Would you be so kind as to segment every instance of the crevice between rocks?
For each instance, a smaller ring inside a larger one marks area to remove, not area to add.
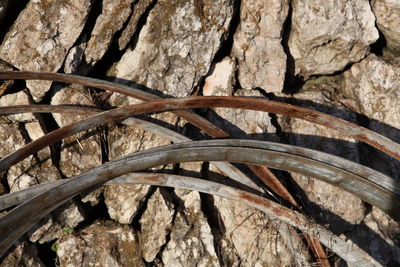
[[[17,19],[21,12],[25,9],[27,5],[30,1],[28,0],[21,0],[15,1],[8,1],[8,5],[6,11],[5,10],[6,16],[4,16],[0,22],[1,23],[0,32],[0,44],[3,43],[5,37],[9,31],[11,27]]]
[[[304,84],[304,80],[301,76],[295,75],[295,61],[293,57],[290,52],[289,45],[289,39],[291,31],[292,25],[292,14],[293,10],[291,1],[290,0],[288,14],[283,25],[282,36],[281,44],[285,53],[287,58],[286,61],[286,69],[283,88],[282,92],[286,94],[293,94],[299,91]]]
[[[220,46],[218,50],[215,54],[213,59],[211,62],[210,67],[208,71],[204,76],[200,78],[192,93],[199,92],[199,95],[202,95],[202,91],[205,84],[206,78],[210,76],[213,72],[216,64],[220,62],[226,57],[231,56],[232,49],[234,40],[234,36],[240,23],[240,14],[241,0],[235,0],[233,6],[233,11],[232,16],[225,39],[223,35]],[[235,77],[235,81],[238,83],[237,77]]]

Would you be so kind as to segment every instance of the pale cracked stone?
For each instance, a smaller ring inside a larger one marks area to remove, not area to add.
[[[162,261],[165,266],[220,266],[216,253],[214,245],[214,239],[209,225],[201,209],[201,201],[198,192],[178,189],[175,189],[176,195],[183,201],[183,212],[179,212],[174,220],[170,235],[170,239],[162,253],[161,258]]]
[[[87,45],[85,52],[85,58],[87,63],[93,64],[97,61],[101,59],[111,44],[112,39],[115,33],[122,28],[123,24],[128,18],[131,12],[131,5],[136,1],[132,0],[104,0],[102,3],[102,13],[97,17],[95,26],[91,33],[91,37]]]
[[[54,167],[50,158],[50,152],[49,147],[41,150],[34,156],[30,156],[22,161],[10,167],[7,173],[7,178],[11,191],[15,191],[21,189],[40,183],[48,182],[57,180],[61,178],[58,170]],[[3,157],[23,147],[28,141],[36,139],[44,135],[39,123],[32,114],[27,113],[23,114],[19,114],[4,116],[0,117],[0,131],[2,134],[0,157]],[[0,96],[0,106],[25,105],[30,104],[28,96],[24,91],[19,91],[21,92]]]
[[[127,226],[118,225],[110,221],[104,221],[100,222],[96,222],[89,226],[79,231],[64,236],[56,242],[56,250],[59,266],[65,267],[74,266],[92,266],[109,267],[144,266],[137,237],[135,233]]]
[[[170,141],[164,138],[160,137],[136,127],[121,126],[117,126],[109,129],[108,141],[109,147],[109,156],[110,160],[136,152],[151,148],[170,144]],[[104,193],[105,202],[109,213],[112,219],[116,220],[121,223],[130,223],[143,202],[151,187],[147,185],[128,185],[124,186],[120,185],[113,185],[111,186],[107,186]],[[123,98],[119,100],[126,99],[127,98]]]
[[[296,173],[291,173],[292,176],[304,192],[310,201],[322,207],[317,209],[306,204],[304,208],[311,215],[317,216],[320,222],[330,224],[331,229],[335,232],[341,233],[352,228],[351,224],[359,223],[364,217],[365,207],[362,200],[354,195],[328,183]],[[354,139],[330,129],[304,120],[278,115],[278,121],[290,144],[320,151],[336,155],[350,160],[356,162],[360,162],[359,148],[358,143]],[[357,123],[357,118],[355,113],[343,107],[338,103],[333,101],[326,96],[319,86],[316,91],[307,91],[304,86],[305,91],[294,95],[295,100],[289,103],[312,109],[341,118],[350,122]]]
[[[295,61],[295,73],[307,78],[312,75],[323,74],[330,74],[344,69],[347,65],[358,61],[364,58],[369,52],[369,45],[375,42],[378,38],[378,31],[375,27],[375,18],[372,12],[369,1],[365,0],[357,0],[353,1],[341,0],[335,1],[312,0],[308,1],[292,1],[293,8],[291,30],[289,41],[289,46],[290,52]]]
[[[362,61],[354,65],[339,78],[341,82],[341,98],[352,101],[357,112],[361,113],[371,119],[369,123],[369,128],[388,137],[397,142],[400,142],[400,108],[399,110],[400,102],[400,61],[396,60],[388,61],[375,55],[371,55]],[[378,152],[368,164],[373,167],[394,177],[400,179],[400,166],[396,161]]]
[[[124,50],[129,42],[130,42],[137,29],[138,24],[139,20],[146,11],[155,0],[137,0],[139,1],[135,1],[135,3],[133,6],[133,10],[129,21],[127,26],[126,26],[121,34],[120,38],[118,40],[119,48],[120,50]]]
[[[92,168],[101,164],[102,162],[100,139],[102,137],[102,133],[97,132],[93,129],[91,129],[64,139],[63,140],[61,152],[60,169],[66,177],[72,177],[87,171]],[[90,94],[89,91],[82,86],[78,85],[70,85],[66,86],[56,86],[56,92],[52,98],[51,104],[56,105],[67,104],[84,105],[95,106]],[[58,113],[53,115],[58,125],[62,127],[81,120],[87,116],[63,114]]]
[[[41,260],[38,256],[38,252],[35,245],[27,242],[21,242],[15,247],[11,250],[9,254],[0,261],[0,266],[15,267],[27,266],[36,267],[44,267],[46,266]]]
[[[376,20],[378,28],[383,34],[386,40],[387,47],[398,55],[400,52],[400,2],[396,0],[372,0],[371,4]]]
[[[212,61],[227,33],[233,10],[233,0],[227,0],[208,1],[180,0],[168,1],[162,0],[157,2],[148,16],[145,24],[140,33],[135,48],[127,50],[110,74],[121,79],[130,80],[172,96],[186,96],[190,95],[202,76],[207,73]]]
[[[167,202],[164,198],[163,194],[160,193],[160,189],[157,189],[148,201],[147,207],[140,220],[140,227],[139,238],[141,246],[143,258],[148,262],[153,262],[160,249],[166,242],[167,235],[172,225],[172,221],[175,210],[171,206],[171,202]]]
[[[296,259],[302,251],[299,247],[294,254],[289,251],[282,238],[275,228],[273,223],[266,217],[264,213],[251,208],[239,202],[219,197],[214,197],[214,206],[218,209],[220,218],[219,222],[221,230],[223,228],[223,236],[219,251],[224,260],[228,266],[294,266]],[[307,266],[306,262],[302,262],[301,266]]]
[[[72,46],[80,34],[85,24],[92,0],[84,0],[56,1],[36,0],[30,1],[27,6],[21,13],[7,34],[0,48],[0,58],[11,64],[21,70],[56,72],[62,65],[68,51]],[[30,90],[35,101],[40,101],[44,96],[50,86],[51,82],[37,81],[28,81],[27,85]]]
[[[234,41],[232,49],[232,55],[238,59],[239,68],[238,69],[238,80],[243,88],[250,89],[258,87],[268,92],[282,92],[285,75],[286,65],[286,55],[281,44],[283,25],[288,14],[289,4],[289,0],[251,0],[249,1],[241,1],[239,26],[234,36]]]
[[[76,203],[72,202],[68,202],[68,203],[59,208],[55,211],[49,215],[43,218],[39,224],[38,224],[28,232],[29,240],[33,242],[45,243],[61,237],[67,232],[75,227],[81,222],[85,219],[84,214]]]
[[[202,94],[205,96],[221,96],[232,95],[235,83],[235,72],[237,67],[234,59],[229,57],[225,57],[222,61],[215,64],[211,73],[205,80],[205,85],[204,83]]]

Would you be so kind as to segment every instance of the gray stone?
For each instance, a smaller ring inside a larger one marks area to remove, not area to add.
[[[332,231],[341,233],[347,230],[352,226],[347,223],[358,224],[364,217],[365,209],[363,201],[357,197],[335,186],[326,183],[317,179],[312,178],[296,173],[291,173],[292,176],[311,202],[321,207],[319,210],[307,204],[303,207],[310,215],[315,216],[323,223],[329,223]],[[326,127],[320,126],[307,121],[294,118],[290,118],[279,115],[278,121],[286,135],[286,137],[291,144],[324,152],[333,154],[356,162],[360,162],[358,144],[355,140]],[[338,103],[326,97],[322,91],[307,91],[306,85],[303,92],[293,95],[297,99],[292,103],[305,107],[317,110],[346,120],[355,123],[357,122],[356,114],[344,108]]]
[[[179,1],[167,1],[163,0],[157,2],[147,18],[146,23],[141,31],[136,45],[133,50],[129,48],[115,67],[113,75],[120,79],[131,80],[143,85],[173,96],[185,96],[190,95],[201,77],[207,73],[214,57],[227,33],[233,10],[233,0],[224,0],[201,2],[191,0]]]
[[[358,112],[370,118],[369,124],[369,128],[388,137],[397,142],[400,142],[400,108],[396,108],[400,106],[400,61],[396,60],[389,61],[371,54],[364,60],[359,63],[355,64],[339,78],[341,87],[339,98],[343,99],[347,102],[353,103],[353,108]],[[368,162],[369,165],[396,178],[400,179],[400,165],[391,158],[380,153],[375,153],[375,157]]]
[[[102,3],[102,13],[98,17],[85,51],[86,62],[94,64],[97,61],[101,59],[111,44],[112,39],[115,33],[122,28],[123,24],[126,20],[131,12],[130,6],[136,1],[133,0],[104,0]]]
[[[97,133],[92,129],[85,131],[64,139],[62,144],[60,164],[60,170],[68,177],[73,177],[85,172],[94,167],[100,165],[102,161],[100,143],[100,134]],[[52,105],[69,104],[74,104],[95,106],[89,91],[82,86],[78,85],[70,85],[65,87],[61,86],[56,87],[56,92],[51,101]],[[58,125],[62,127],[81,120],[87,116],[63,114],[58,113],[53,115]]]
[[[137,1],[136,1],[133,7],[133,11],[131,15],[131,17],[128,23],[128,24],[123,31],[118,41],[119,47],[120,50],[124,50],[129,42],[130,42],[137,29],[138,24],[139,20],[145,12],[154,1],[155,0],[139,0]]]
[[[81,222],[85,219],[84,215],[77,204],[69,202],[61,207],[51,214],[42,219],[41,222],[28,232],[30,242],[37,242],[42,243],[49,242],[55,239],[60,238],[67,232],[73,229]]]
[[[347,65],[358,61],[364,58],[369,52],[369,45],[375,42],[378,38],[378,32],[375,26],[375,19],[368,0],[362,0],[348,1],[344,0],[334,1],[313,0],[311,1],[294,1],[292,4],[293,8],[291,30],[289,42],[290,52],[295,61],[295,73],[307,78],[311,75],[322,74],[330,74],[344,69]]]
[[[3,266],[12,267],[30,266],[31,267],[45,267],[46,265],[42,262],[38,256],[38,252],[36,246],[27,242],[23,242],[19,244],[15,247],[15,248],[11,250],[9,254],[4,258],[0,264]]]
[[[391,50],[397,55],[400,53],[400,16],[399,17],[400,9],[400,2],[393,0],[372,0],[371,3],[372,8],[375,15],[378,28],[383,34],[386,40],[387,47]]]
[[[283,25],[287,16],[289,7],[289,1],[273,0],[251,0],[249,1],[241,1],[240,14],[240,23],[234,37],[232,55],[238,59],[239,67],[238,80],[243,88],[250,89],[258,87],[268,92],[280,92],[283,88],[283,84],[285,76],[286,62],[286,55],[283,50],[281,43],[283,29]]]
[[[141,229],[139,235],[142,251],[143,258],[148,262],[153,262],[159,252],[161,247],[166,243],[167,234],[169,233],[169,229],[171,229],[173,217],[175,210],[171,206],[170,202],[166,201],[158,188],[155,193],[151,197],[148,201],[147,207],[140,220]]]
[[[277,231],[274,226],[265,214],[259,211],[253,209],[239,202],[230,200],[225,198],[215,197],[214,204],[219,212],[221,229],[223,229],[223,240],[220,246],[220,252],[225,261],[228,266],[294,266],[296,254],[293,255],[287,248],[284,242]],[[307,265],[307,262],[302,262],[302,266]],[[298,248],[298,254],[302,251]]]
[[[0,48],[0,58],[11,64],[21,70],[55,72],[61,67],[69,49],[74,43],[80,34],[86,21],[91,4],[91,0],[50,1],[35,0],[30,2],[27,6],[21,13],[16,21],[6,36]],[[35,101],[40,101],[49,88],[52,82],[34,81],[29,81],[27,84]]]
[[[201,209],[201,204],[199,194],[198,192],[176,189],[175,191],[178,197],[180,197],[183,203],[184,213],[178,213],[173,223],[173,226],[171,230],[170,239],[162,253],[161,258],[165,266],[220,266],[216,253],[214,245],[214,239],[207,221]]]
[[[59,266],[111,266],[115,267],[136,266],[144,266],[140,253],[140,247],[135,233],[127,226],[118,225],[110,221],[97,222],[75,233],[64,235],[56,244],[56,250]]]

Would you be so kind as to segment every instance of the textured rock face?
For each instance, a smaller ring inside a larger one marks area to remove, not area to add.
[[[101,164],[101,161],[100,134],[93,130],[89,130],[84,133],[78,134],[63,140],[63,147],[61,150],[61,161],[60,168],[64,175],[68,177],[73,177],[92,168]],[[52,105],[71,104],[94,106],[94,104],[88,90],[79,85],[71,85],[66,87],[57,87],[56,92],[52,100]],[[82,120],[86,116],[74,116],[66,114],[55,114],[54,117],[57,123],[61,127]]]
[[[309,205],[310,209],[306,211],[325,223],[330,223],[332,229],[337,233],[341,233],[347,230],[349,226],[348,222],[355,224],[359,223],[364,217],[365,209],[364,204],[359,198],[336,187],[319,180],[307,177],[293,172],[292,176],[307,196],[307,199],[313,203],[317,204],[320,208]],[[356,162],[360,162],[358,143],[354,140],[332,130],[303,120],[279,116],[278,120],[286,133],[286,137],[291,144],[333,154]],[[339,103],[331,102],[322,92],[316,91],[305,91],[307,92],[297,94],[295,104],[316,110],[339,117],[345,120],[356,123],[356,115],[352,112],[341,107]]]
[[[131,11],[130,8],[134,1],[132,0],[109,0],[102,2],[102,14],[97,18],[95,26],[92,32],[92,35],[88,43],[87,47],[85,51],[86,62],[91,63],[101,59],[104,54],[110,45],[110,43],[115,32],[121,29],[122,25],[128,17]]]
[[[233,0],[224,0],[200,2],[191,0],[185,1],[158,1],[147,18],[147,22],[141,31],[135,48],[127,50],[115,68],[115,77],[122,79],[131,80],[151,88],[173,96],[186,96],[191,93],[201,77],[207,73],[210,63],[221,45],[221,41],[227,33],[233,9]]]
[[[175,211],[171,206],[171,202],[167,202],[164,197],[159,191],[163,189],[158,189],[151,197],[148,202],[146,210],[140,220],[141,230],[139,234],[140,243],[142,244],[142,254],[144,259],[148,262],[153,262],[155,259],[161,248],[166,242],[166,238],[170,228],[171,228],[174,215]]]
[[[144,266],[140,259],[140,250],[137,238],[133,232],[126,226],[119,226],[112,222],[105,221],[101,223],[98,222],[76,233],[66,235],[59,240],[56,245],[58,259],[61,266],[114,266],[118,267],[133,266]]]
[[[273,0],[265,1],[252,0],[250,1],[242,1],[240,9],[240,23],[234,37],[234,41],[232,54],[238,59],[239,67],[238,79],[242,88],[251,89],[258,87],[263,89],[268,92],[279,92],[282,90],[285,76],[286,62],[286,55],[283,50],[281,43],[283,29],[283,25],[287,15],[289,6],[288,1]]]
[[[220,244],[221,255],[224,260],[224,266],[237,266],[241,265],[250,266],[267,266],[271,265],[288,266],[292,266],[295,262],[294,255],[288,250],[283,241],[272,225],[270,220],[261,213],[252,209],[240,203],[222,198],[215,198],[215,205],[220,212],[220,219],[221,229],[224,229],[224,238]],[[262,245],[263,249],[257,247]],[[272,247],[268,244],[275,244]]]
[[[400,143],[400,61],[396,58],[399,53],[399,3],[387,0],[324,1],[254,0],[156,0],[70,0],[66,1],[42,0],[22,1],[28,5],[15,8],[18,3],[0,0],[0,71],[15,69],[73,73],[134,85],[159,95],[186,96],[193,95],[247,97],[276,100],[321,111],[374,130]],[[2,261],[0,266],[43,266],[48,263],[48,242],[54,242],[52,248],[58,254],[54,265],[67,266],[319,266],[314,253],[300,231],[239,202],[188,190],[141,185],[106,185],[84,196],[78,196],[43,219],[27,233]],[[171,144],[170,136],[157,136],[153,128],[140,129],[139,123],[117,122],[85,131],[63,140],[62,147],[46,148],[1,172],[0,195],[43,183],[76,176],[106,162],[140,151]],[[384,266],[400,266],[400,224],[381,211],[337,187],[303,175],[272,170],[299,203],[301,212],[346,240],[353,242]],[[332,130],[298,119],[242,109],[215,108],[211,109],[192,109],[233,137],[278,142],[324,151],[373,168],[396,179],[400,179],[400,164],[389,157]],[[83,105],[105,110],[143,102],[119,93],[104,93],[99,90],[79,85],[46,82],[6,80],[0,82],[0,107],[33,103],[60,105]],[[81,120],[87,117],[64,114],[25,114],[0,115],[0,160],[46,132]],[[159,173],[186,175],[239,187],[211,162],[186,162],[152,168],[152,179],[159,181]],[[211,139],[207,134],[170,112],[140,116],[144,119],[196,140]],[[332,266],[345,266],[338,256],[327,250],[327,255]],[[305,79],[291,95],[284,94],[293,82],[300,81],[295,75]],[[236,164],[242,174],[256,179],[246,165]],[[10,211],[1,209],[0,216]],[[378,28],[382,33],[378,42]]]
[[[185,266],[189,265],[204,266],[219,266],[219,263],[214,246],[212,233],[209,225],[201,209],[199,193],[185,190],[176,190],[177,195],[182,199],[186,213],[184,214],[178,213],[175,219],[173,228],[171,230],[170,237],[171,239],[166,246],[162,254],[163,263],[167,266]]]
[[[91,0],[75,0],[67,2],[61,1],[31,1],[23,12],[22,12],[13,26],[10,30],[0,48],[0,58],[6,61],[21,70],[43,71],[54,72],[60,68],[69,49],[73,44],[81,32],[87,17],[88,12],[91,4]],[[40,101],[48,89],[50,84],[49,82],[39,82],[31,81],[27,83],[35,100]]]
[[[307,77],[311,75],[322,74],[329,74],[341,70],[347,65],[353,62],[357,62],[366,56],[369,51],[369,45],[378,39],[378,32],[375,26],[375,18],[368,1],[364,0],[348,1],[343,0],[337,1],[328,1],[315,0],[311,1],[294,1],[293,4],[291,31],[289,43],[290,52],[295,61],[296,70],[296,74]]]
[[[400,28],[397,26],[400,25],[400,19],[399,15],[400,9],[400,2],[393,0],[372,0],[371,3],[374,14],[376,18],[377,25],[379,29],[383,34],[386,40],[388,48],[397,54],[400,53]]]
[[[368,124],[369,128],[386,136],[398,142],[400,141],[400,134],[398,130],[400,127],[400,109],[396,107],[400,106],[400,81],[399,77],[400,73],[399,67],[400,61],[387,61],[374,55],[370,55],[366,59],[359,63],[353,65],[351,69],[345,72],[341,78],[342,92],[341,97],[348,101],[351,100],[356,111],[363,114],[371,119]],[[380,153],[375,152],[376,156],[367,163],[370,165],[394,177],[400,178],[400,165],[396,162]]]

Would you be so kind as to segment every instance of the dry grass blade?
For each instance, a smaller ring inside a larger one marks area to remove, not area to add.
[[[335,161],[333,156],[319,152],[292,146],[260,141],[236,140],[217,140],[182,143],[143,151],[121,158],[100,166],[94,169],[50,190],[19,206],[0,219],[0,246],[2,254],[24,233],[35,223],[63,203],[77,194],[100,185],[114,178],[132,171],[170,163],[192,161],[210,161],[223,160],[253,164],[262,164],[281,169],[295,171],[318,178],[323,176],[325,180],[332,179],[333,174],[339,177],[342,182],[347,179],[351,181],[356,175],[327,163],[323,163],[325,158]],[[355,246],[338,238],[322,227],[315,225],[300,214],[256,195],[236,189],[231,189],[208,181],[191,179],[171,179],[170,186],[190,189],[236,199],[266,212],[268,216],[286,222],[315,237],[351,264],[362,266],[380,265]],[[168,183],[155,175],[146,180],[150,183],[160,185]],[[318,160],[314,160],[310,155],[323,154]],[[346,165],[356,163],[348,162],[342,163]],[[382,176],[378,172],[376,176]],[[189,181],[194,181],[192,185]],[[375,172],[371,170],[371,174]]]

